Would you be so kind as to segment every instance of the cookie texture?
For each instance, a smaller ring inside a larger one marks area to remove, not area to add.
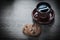
[[[25,35],[32,36],[38,36],[41,32],[40,27],[36,24],[26,24],[25,26],[24,24],[23,32]]]

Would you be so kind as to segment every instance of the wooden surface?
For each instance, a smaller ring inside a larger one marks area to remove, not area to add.
[[[38,2],[39,4],[39,1],[33,0],[25,0],[27,1],[23,0],[17,0],[19,1],[15,0],[12,4],[7,3],[5,4],[4,2],[2,8],[0,9],[1,13],[0,14],[1,14],[0,19],[1,20],[0,23],[0,31],[1,29],[0,34],[1,35],[0,38],[6,38],[6,40],[9,39],[14,40],[18,39],[16,40],[42,40],[49,39],[53,39],[57,36],[55,35],[58,35],[59,29],[60,24],[59,26],[60,21],[59,23],[60,18],[59,20],[60,16],[57,6],[59,5],[56,5],[55,1],[45,1],[49,3],[50,3],[52,7],[55,12],[55,21],[48,25],[41,25],[42,31],[42,32],[40,36],[35,38],[36,37],[29,37],[23,34],[22,29],[23,29],[23,25],[28,24],[32,24],[33,23],[31,14],[32,14],[33,9],[34,9],[37,4]],[[6,5],[6,6],[5,7],[5,5]]]

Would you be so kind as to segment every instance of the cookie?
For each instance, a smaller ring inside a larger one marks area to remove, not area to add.
[[[40,28],[37,24],[26,24],[23,29],[23,33],[26,35],[31,36],[37,36],[41,33],[41,29]]]

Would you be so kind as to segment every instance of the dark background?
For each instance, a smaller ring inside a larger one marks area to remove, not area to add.
[[[9,34],[8,30],[6,33],[5,30],[6,32],[5,27],[10,25],[4,24],[5,20],[5,18],[3,18],[5,14],[4,12],[3,14],[3,10],[5,10],[3,9],[8,10],[6,9],[5,8],[9,6],[13,6],[11,5],[16,1],[14,0],[0,0],[0,40],[56,40],[60,39],[60,1],[58,0],[33,0],[38,2],[41,1],[45,1],[49,2],[53,1],[55,6],[55,9],[54,8],[53,6],[54,11],[55,10],[55,14],[58,16],[55,17],[55,21],[48,25],[40,25],[43,27],[41,27],[43,32],[42,33],[39,37],[30,37],[23,39],[25,38],[18,37],[20,38],[17,37],[9,36],[8,32]],[[8,13],[7,15],[9,16]],[[23,1],[24,1],[25,0],[23,0]],[[26,1],[27,1],[28,0],[26,0]]]

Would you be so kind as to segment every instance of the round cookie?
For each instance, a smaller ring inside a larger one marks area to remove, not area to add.
[[[41,31],[39,26],[36,24],[26,24],[23,29],[23,33],[29,36],[38,36],[39,35]]]

